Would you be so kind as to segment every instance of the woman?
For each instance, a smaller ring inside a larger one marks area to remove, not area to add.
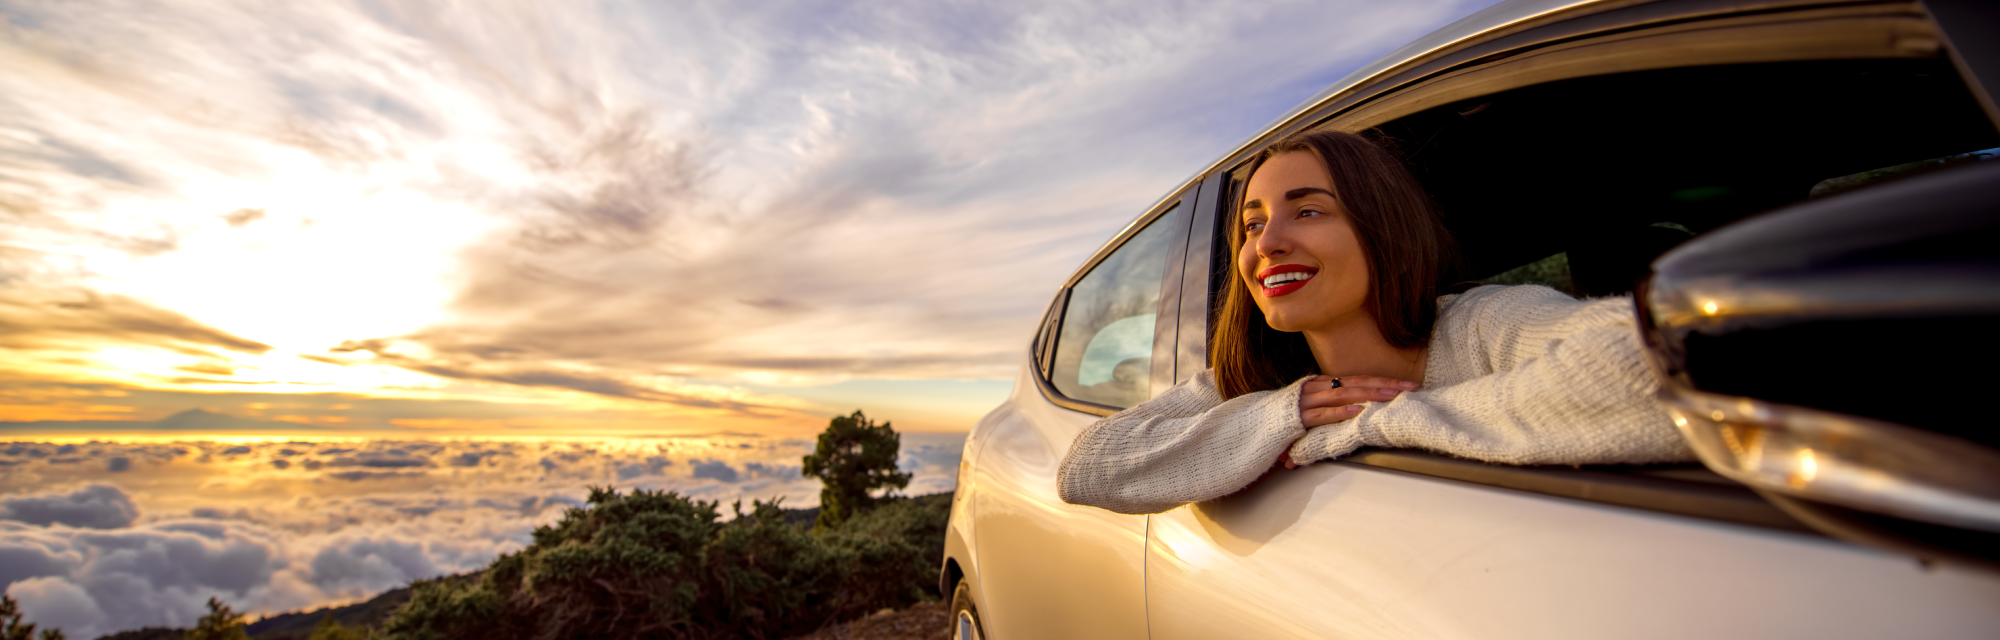
[[[1064,501],[1129,513],[1153,513],[1233,493],[1280,463],[1287,467],[1345,455],[1362,446],[1418,448],[1507,464],[1644,463],[1694,459],[1654,396],[1657,383],[1644,360],[1629,297],[1580,301],[1542,286],[1479,286],[1459,295],[1437,295],[1453,257],[1451,238],[1416,180],[1382,148],[1353,133],[1316,132],[1293,135],[1269,148],[1253,167],[1230,239],[1237,277],[1231,277],[1210,349],[1213,368],[1153,399],[1095,423],[1080,436],[1060,466],[1058,485]]]

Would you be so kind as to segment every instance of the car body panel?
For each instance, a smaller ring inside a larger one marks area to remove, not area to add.
[[[1982,638],[2000,627],[2000,580],[1817,537],[1586,503],[1336,462],[1273,472],[1241,493],[1151,516],[1146,587],[1153,640],[1235,637],[1282,638],[1687,638],[1691,637]]]
[[[976,601],[986,614],[985,628],[993,637],[1020,638],[1080,637],[1146,639],[1143,585],[1146,517],[1117,514],[1097,508],[1066,504],[1056,497],[1056,468],[1072,442],[1097,416],[1059,407],[1042,398],[1031,376],[1034,367],[1024,367],[1008,407],[981,424],[979,462],[970,475],[978,489],[972,493],[978,533],[974,541],[979,572]]]

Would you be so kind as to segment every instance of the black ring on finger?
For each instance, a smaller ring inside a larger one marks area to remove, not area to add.
[[[1330,383],[1329,391],[1339,388],[1343,386],[1342,382],[1336,377],[1330,377]]]

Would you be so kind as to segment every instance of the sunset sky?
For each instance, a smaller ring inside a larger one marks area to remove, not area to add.
[[[191,409],[327,433],[399,433],[415,437],[502,434],[809,434],[856,407],[911,431],[963,431],[1007,395],[1037,317],[1065,276],[1150,202],[1283,112],[1366,62],[1486,4],[1475,2],[1120,3],[778,2],[209,2],[88,0],[0,6],[0,422],[158,420]],[[15,425],[13,436],[62,425]]]
[[[0,1],[0,584],[31,620],[83,639],[126,628],[191,625],[213,595],[254,616],[355,602],[419,579],[471,570],[526,544],[597,485],[672,491],[702,500],[783,499],[785,507],[816,505],[819,485],[799,467],[829,417],[859,408],[903,432],[897,467],[913,475],[907,495],[952,491],[967,429],[1008,395],[1036,320],[1065,277],[1157,198],[1284,112],[1375,58],[1488,4],[1487,0],[1220,3],[912,2],[505,2]]]

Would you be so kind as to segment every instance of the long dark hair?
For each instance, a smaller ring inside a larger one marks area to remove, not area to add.
[[[1253,162],[1245,179],[1276,155],[1302,151],[1314,154],[1328,171],[1335,191],[1364,252],[1372,286],[1364,307],[1388,343],[1400,349],[1427,345],[1436,317],[1436,301],[1441,285],[1458,280],[1459,263],[1455,244],[1428,194],[1408,169],[1380,144],[1360,135],[1330,131],[1312,131],[1292,134],[1265,149]],[[1277,331],[1268,325],[1236,263],[1246,241],[1241,222],[1242,193],[1240,189],[1231,208],[1233,219],[1226,222],[1230,253],[1230,275],[1209,348],[1217,383],[1224,399],[1275,388],[1320,371],[1302,333]]]

